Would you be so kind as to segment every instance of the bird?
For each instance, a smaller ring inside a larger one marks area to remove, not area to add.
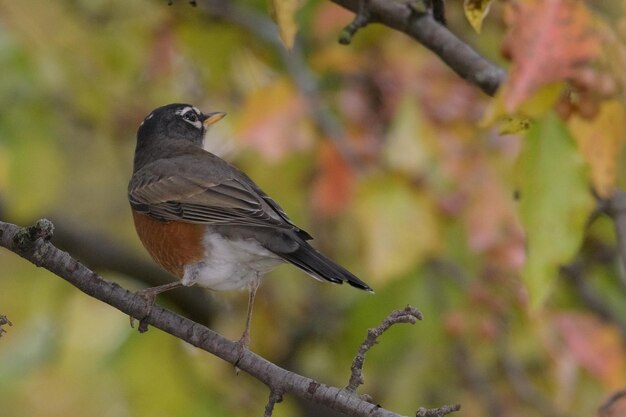
[[[158,294],[178,287],[195,285],[217,291],[248,289],[248,306],[244,330],[237,343],[243,348],[247,348],[250,340],[250,327],[254,301],[261,277],[281,263],[292,264],[317,280],[341,284],[345,282],[354,287],[369,292],[374,292],[367,284],[310,245],[311,235],[293,223],[283,209],[243,172],[228,162],[204,149],[204,140],[209,127],[225,117],[226,113],[217,111],[204,113],[191,104],[173,103],[155,109],[146,116],[138,128],[132,175],[128,188],[128,196],[136,231],[145,249],[158,264],[176,278],[173,282],[138,291],[153,306]]]

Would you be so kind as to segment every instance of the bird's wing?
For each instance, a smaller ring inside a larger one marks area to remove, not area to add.
[[[211,180],[190,175],[180,175],[158,176],[137,172],[129,186],[129,200],[134,210],[164,221],[180,221],[203,224],[272,227],[293,230],[306,240],[311,237],[292,223],[280,206],[249,180],[233,176],[227,179]]]

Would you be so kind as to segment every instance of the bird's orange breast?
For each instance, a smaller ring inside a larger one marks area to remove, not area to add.
[[[205,230],[204,225],[172,221],[166,222],[157,220],[147,215],[139,213],[133,210],[133,218],[137,233],[144,246],[156,262],[165,269],[179,278],[183,277],[185,265],[202,260],[204,254],[202,241]]]

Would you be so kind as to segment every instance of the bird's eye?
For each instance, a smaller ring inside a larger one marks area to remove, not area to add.
[[[194,112],[190,111],[183,115],[183,117],[185,120],[193,123],[197,121],[198,120],[197,116]]]

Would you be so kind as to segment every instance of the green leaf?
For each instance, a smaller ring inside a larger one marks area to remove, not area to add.
[[[475,30],[476,32],[480,33],[482,27],[482,23],[489,11],[492,0],[464,0],[463,6],[466,17],[471,25]]]
[[[278,27],[281,39],[286,48],[291,49],[293,46],[297,30],[297,26],[295,18],[295,14],[299,7],[299,0],[269,0],[270,12],[272,18]]]
[[[529,293],[531,310],[537,310],[545,301],[558,274],[559,267],[570,261],[580,247],[587,218],[594,205],[593,199],[589,192],[589,181],[586,168],[573,140],[563,123],[554,114],[550,114],[542,120],[537,121],[527,133],[525,146],[519,162],[520,202],[520,215],[527,235],[527,261],[523,271],[523,277]]]

